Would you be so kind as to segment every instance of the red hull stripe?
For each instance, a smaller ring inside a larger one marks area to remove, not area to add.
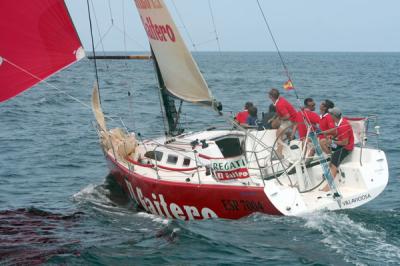
[[[193,171],[198,169],[197,167],[189,168],[176,168],[168,167],[160,165],[157,165],[158,168],[171,171],[185,172],[186,171]],[[126,157],[126,161],[127,160],[135,165],[138,165],[144,167],[150,168],[154,168],[157,167],[153,164],[143,164],[136,161],[128,157]]]
[[[198,156],[202,158],[210,160],[215,159],[226,159],[223,157],[213,157],[199,153]]]
[[[351,117],[353,118],[347,117],[343,117],[349,121],[359,121],[366,120],[366,118],[359,118]]]

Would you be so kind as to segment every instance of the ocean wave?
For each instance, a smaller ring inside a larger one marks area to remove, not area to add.
[[[91,203],[98,206],[103,207],[109,207],[114,205],[112,201],[110,200],[109,195],[111,193],[102,186],[101,185],[89,184],[84,188],[80,191],[74,194],[72,197],[76,202],[81,203]]]
[[[385,230],[376,228],[372,229],[367,228],[366,222],[357,222],[351,219],[348,214],[335,212],[320,212],[304,216],[306,222],[304,227],[317,230],[323,235],[322,243],[334,251],[344,256],[345,261],[359,265],[367,265],[371,263],[378,264],[383,261],[388,264],[397,264],[400,260],[400,247],[387,242],[387,233]]]
[[[166,218],[161,217],[157,215],[152,214],[145,212],[139,212],[138,211],[137,216],[149,219],[153,222],[158,223],[165,225],[169,224],[170,220]]]

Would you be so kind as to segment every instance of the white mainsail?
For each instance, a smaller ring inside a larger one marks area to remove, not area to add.
[[[166,88],[171,94],[185,101],[196,103],[206,103],[211,104],[212,100],[212,95],[197,65],[185,44],[163,0],[135,0],[135,3],[141,17],[142,22],[154,53]]]

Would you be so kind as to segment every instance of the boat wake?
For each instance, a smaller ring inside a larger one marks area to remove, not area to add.
[[[357,211],[352,210],[345,212],[320,212],[301,217],[284,217],[272,216],[258,213],[239,220],[225,220],[221,219],[204,221],[172,222],[169,227],[177,229],[174,239],[175,243],[188,243],[189,248],[197,251],[196,255],[191,256],[192,261],[208,262],[205,258],[214,263],[253,264],[269,262],[273,263],[277,260],[282,264],[301,264],[356,265],[380,265],[384,260],[386,265],[397,265],[400,260],[400,246],[397,239],[400,231],[393,237],[386,232],[394,232],[391,228],[399,225],[399,213],[385,212],[377,214],[369,210]],[[213,257],[213,250],[219,250],[218,257]],[[175,255],[184,257],[186,249]],[[226,255],[221,259],[221,253]],[[388,219],[392,219],[389,226]]]
[[[80,191],[73,195],[73,200],[85,209],[85,213],[88,211],[87,207],[91,208],[104,214],[107,214],[123,216],[131,216],[133,215],[137,218],[145,219],[146,221],[150,220],[156,224],[165,225],[169,223],[168,219],[155,215],[147,213],[137,208],[132,201],[128,198],[119,185],[115,182],[113,177],[111,175],[106,177],[105,183],[100,185],[89,184]]]
[[[288,264],[301,262],[305,263],[340,264],[358,265],[377,264],[384,261],[388,264],[397,264],[400,259],[400,246],[397,239],[400,234],[398,227],[400,220],[400,210],[379,212],[371,210],[352,210],[337,212],[319,212],[300,217],[282,217],[266,215],[258,213],[239,220],[228,220],[220,219],[214,220],[185,222],[177,220],[170,220],[138,210],[111,177],[107,177],[105,183],[101,185],[89,185],[74,195],[73,200],[83,207],[85,213],[97,220],[110,222],[108,233],[115,231],[124,231],[130,242],[142,249],[152,248],[156,249],[170,245],[180,245],[184,242],[189,248],[182,248],[174,254],[176,258],[187,259],[187,255],[194,247],[197,251],[196,255],[191,258],[194,262],[198,261],[205,262],[204,257],[210,258],[210,262],[224,262],[213,256],[212,249],[219,250],[219,257],[221,252],[232,258],[229,262],[236,263],[273,262],[275,257],[270,254],[289,253],[293,256],[278,259]],[[391,236],[387,232],[395,232],[396,236]],[[111,225],[117,223],[117,228]],[[242,239],[245,234],[247,239]]]
[[[72,196],[73,200],[80,205],[90,205],[95,208],[99,208],[110,211],[114,210],[119,212],[123,211],[124,213],[130,206],[131,208],[131,203],[128,197],[124,193],[121,188],[117,185],[111,176],[107,176],[104,184],[98,185],[90,184]]]
[[[108,194],[109,196],[109,191],[105,189],[102,185],[89,184],[84,188],[80,191],[73,195],[73,200],[77,202],[78,203],[89,203],[93,205],[106,208],[111,206],[115,206],[115,204],[109,199]]]
[[[360,265],[375,264],[379,264],[383,261],[388,264],[397,264],[400,259],[400,250],[399,243],[391,243],[392,241],[384,228],[385,226],[377,221],[378,223],[374,225],[373,215],[361,215],[363,219],[357,222],[357,217],[361,216],[356,211],[346,213],[340,212],[321,212],[308,215],[303,218],[306,219],[305,227],[311,229],[316,229],[322,234],[323,238],[321,241],[324,245],[333,250],[337,253],[342,255],[345,261],[350,263]],[[391,220],[390,223],[399,223],[399,217],[397,221]],[[387,216],[388,214],[382,214]]]

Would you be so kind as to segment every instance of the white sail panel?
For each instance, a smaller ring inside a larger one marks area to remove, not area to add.
[[[191,102],[206,102],[211,103],[212,99],[211,93],[191,54],[185,44],[163,0],[135,0],[135,3],[141,17],[142,22],[149,39],[151,45],[157,61],[167,90],[173,95],[183,100]]]

